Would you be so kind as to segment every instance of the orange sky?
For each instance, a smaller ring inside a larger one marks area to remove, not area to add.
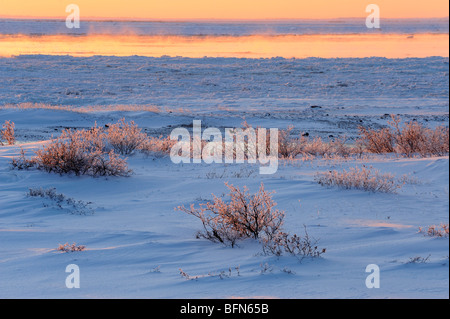
[[[109,18],[122,19],[126,18],[143,19],[279,19],[325,19],[343,17],[366,17],[365,9],[367,5],[373,3],[379,5],[382,18],[415,18],[448,17],[449,7],[449,0],[331,0],[0,0],[0,17],[66,18],[65,7],[69,4],[77,4],[80,8],[82,18]]]

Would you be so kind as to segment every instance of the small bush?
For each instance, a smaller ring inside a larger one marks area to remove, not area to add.
[[[53,140],[41,150],[37,150],[35,160],[38,168],[50,172],[65,174],[73,173],[78,176],[80,175],[101,176],[129,176],[131,171],[127,168],[126,160],[119,157],[113,150],[106,152],[106,145],[103,133],[99,127],[95,127],[90,130],[82,130],[78,131],[64,130],[61,136]]]
[[[441,156],[449,154],[449,127],[438,126],[434,129],[427,128],[415,121],[408,122],[402,125],[400,117],[392,116],[392,120],[387,123],[391,126],[379,130],[367,129],[360,126],[360,137],[358,141],[368,152],[381,154],[388,153],[396,153],[407,157],[411,157],[415,155],[426,156]]]
[[[22,170],[27,170],[31,168],[36,167],[36,163],[35,159],[30,159],[26,158],[26,154],[25,150],[21,147],[20,156],[18,157],[13,158],[11,162],[11,165],[13,169]]]
[[[50,188],[46,189],[40,188],[30,188],[27,196],[32,197],[38,197],[50,200],[53,202],[55,207],[59,209],[66,209],[72,214],[85,215],[90,214],[94,214],[94,210],[89,206],[93,203],[89,202],[86,202],[67,197],[63,194],[58,194],[55,188]]]
[[[289,126],[286,130],[280,130],[278,136],[278,151],[279,157],[284,158],[294,158],[298,155],[303,152],[302,146],[306,144],[307,139],[301,135],[299,138],[294,138],[292,135],[293,126]]]
[[[229,190],[230,202],[227,203],[213,194],[214,201],[204,204],[200,204],[200,208],[195,209],[193,205],[188,209],[183,206],[176,208],[196,217],[201,220],[204,228],[204,232],[197,235],[215,242],[219,242],[234,247],[238,239],[250,238],[259,239],[263,237],[272,238],[276,232],[280,229],[283,223],[284,216],[284,212],[274,209],[275,204],[270,195],[272,194],[266,192],[262,183],[258,193],[251,195],[247,187],[242,190],[232,185],[225,183]]]
[[[170,139],[170,136],[165,137],[159,136],[161,137],[149,137],[139,145],[139,150],[143,152],[148,154],[152,153],[159,154],[163,154],[167,155],[171,153],[170,152],[172,148],[177,142],[173,140]]]
[[[221,270],[216,273],[212,272],[208,272],[207,274],[193,276],[187,273],[180,268],[179,269],[179,270],[181,277],[187,280],[198,280],[202,278],[210,278],[214,277],[222,279],[221,280],[232,277],[233,274],[231,266],[226,270]],[[239,266],[234,268],[236,271],[236,276],[240,276],[239,268],[241,268]]]
[[[2,130],[0,132],[0,144],[3,145],[4,145],[2,141],[3,140],[7,142],[9,146],[10,145],[14,145],[15,143],[15,133],[14,128],[15,130],[15,126],[14,122],[6,121],[5,122],[2,126]]]
[[[83,251],[87,248],[85,246],[81,245],[76,246],[78,245],[76,243],[70,244],[67,243],[63,245],[60,244],[57,249],[57,250],[65,253],[74,252],[78,252]]]
[[[109,127],[106,133],[106,138],[108,142],[115,152],[122,155],[128,155],[132,153],[139,148],[145,143],[147,139],[147,135],[143,133],[139,127],[132,121],[128,124],[123,117],[118,123],[114,124],[108,124]]]
[[[118,155],[130,155],[136,150],[147,152],[170,153],[170,149],[176,143],[168,138],[148,138],[134,122],[127,123],[124,118],[113,124],[106,125],[107,129],[100,128],[96,125],[88,130],[63,130],[61,135],[54,139],[41,150],[37,150],[35,158],[27,159],[23,150],[18,158],[14,158],[11,164],[13,168],[21,170],[35,167],[50,172],[55,172],[61,174],[68,174],[98,176],[129,176],[132,171],[128,169],[126,160]]]
[[[436,155],[439,156],[446,155],[449,151],[449,129],[440,126],[433,130],[425,127],[414,121],[406,123],[401,127],[399,118],[393,117],[390,123],[394,128],[394,138],[396,145],[396,152],[404,155],[408,157],[418,154],[422,156],[432,156]]]
[[[383,174],[378,171],[364,166],[361,168],[355,167],[348,170],[344,170],[341,172],[335,170],[323,173],[318,173],[316,176],[316,181],[323,186],[335,186],[347,189],[357,189],[374,192],[395,193],[397,189],[402,187],[403,185],[400,181],[396,179],[394,175],[390,174]]]
[[[438,225],[432,225],[425,228],[425,229],[421,227],[419,228],[419,232],[427,236],[434,237],[448,238],[449,236],[449,224],[442,224]]]
[[[214,200],[205,204],[200,204],[200,208],[196,209],[192,204],[189,209],[182,206],[175,208],[201,219],[205,231],[198,233],[198,237],[205,238],[214,242],[219,242],[226,245],[235,246],[237,241],[241,239],[251,238],[257,240],[263,244],[263,251],[267,254],[272,254],[279,256],[287,253],[296,257],[301,261],[304,257],[319,257],[327,250],[318,248],[315,241],[313,242],[306,231],[305,226],[305,236],[301,237],[294,234],[292,236],[282,231],[285,213],[274,208],[276,204],[271,197],[271,193],[266,192],[262,183],[259,191],[255,194],[249,194],[247,186],[242,190],[237,187],[225,183],[229,190],[230,202],[225,202],[214,195]]]
[[[328,156],[338,156],[347,157],[356,152],[353,148],[346,144],[347,140],[344,136],[330,141],[326,141],[319,137],[316,137],[312,139],[300,133],[300,137],[293,137],[292,134],[293,126],[291,126],[286,129],[279,131],[278,145],[279,157],[282,158],[294,158],[299,155],[306,156],[314,156],[312,157],[321,156],[321,157]]]
[[[283,232],[279,232],[270,240],[264,241],[264,249],[266,253],[272,254],[276,256],[280,256],[286,253],[293,256],[297,257],[301,262],[305,257],[310,257],[314,258],[319,257],[326,252],[326,249],[319,249],[317,245],[318,240],[313,240],[309,235],[307,231],[306,226],[304,226],[305,230],[305,235],[302,237],[295,234],[291,235]]]
[[[406,263],[407,264],[423,264],[428,262],[430,257],[431,257],[431,254],[426,257],[417,256],[415,257],[410,258]]]
[[[384,128],[379,130],[367,129],[363,127],[360,127],[360,137],[359,141],[368,152],[373,153],[379,154],[390,153],[394,152],[394,143],[393,136],[392,132],[390,128]]]

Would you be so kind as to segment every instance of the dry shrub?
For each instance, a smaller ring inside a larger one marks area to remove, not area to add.
[[[425,151],[426,139],[427,132],[429,129],[424,128],[422,125],[414,121],[406,123],[402,128],[400,125],[400,118],[393,117],[391,122],[389,122],[394,128],[393,138],[395,142],[396,146],[396,152],[411,157],[415,153],[421,153]]]
[[[290,235],[282,230],[285,214],[285,212],[274,208],[276,204],[271,197],[272,193],[266,192],[262,183],[258,192],[254,194],[250,194],[247,186],[242,189],[225,183],[229,190],[230,201],[226,202],[213,194],[213,202],[209,202],[205,204],[200,204],[200,208],[196,209],[193,204],[188,208],[181,206],[176,209],[199,218],[203,225],[204,231],[199,233],[197,237],[205,238],[214,242],[219,242],[226,245],[235,246],[237,241],[241,239],[251,238],[260,241],[263,245],[263,251],[268,254],[273,254],[277,256],[287,253],[295,256],[300,260],[306,257],[318,257],[323,253],[325,253],[325,249],[320,250],[311,239],[305,229],[306,235],[302,237],[295,235]]]
[[[408,122],[402,125],[399,117],[392,116],[392,120],[387,123],[391,126],[377,130],[368,128],[359,127],[359,137],[354,146],[348,145],[346,137],[340,137],[330,141],[325,140],[320,137],[310,138],[300,133],[298,137],[292,136],[293,126],[289,126],[286,130],[279,130],[278,146],[280,158],[294,158],[299,155],[313,157],[334,157],[338,156],[346,158],[352,155],[361,155],[364,151],[378,154],[395,153],[410,157],[417,154],[423,156],[441,156],[449,154],[449,131],[448,127],[440,126],[434,129],[427,128],[415,121]]]
[[[379,154],[390,153],[394,152],[394,145],[393,136],[390,128],[384,128],[379,130],[367,129],[363,127],[360,127],[360,138],[358,142],[369,152]]]
[[[169,137],[164,139],[150,138],[132,121],[128,123],[123,118],[116,123],[105,125],[109,129],[100,128],[96,125],[88,130],[64,130],[58,138],[54,139],[41,150],[37,151],[35,158],[27,159],[23,150],[19,158],[13,158],[12,167],[18,169],[27,169],[33,167],[61,174],[73,173],[77,175],[104,176],[128,176],[131,172],[127,167],[126,159],[122,159],[119,155],[130,155],[136,150],[147,152],[151,151],[169,153],[171,147],[175,142],[171,141]]]
[[[281,158],[294,158],[302,152],[302,145],[306,145],[306,138],[302,136],[298,138],[293,137],[292,134],[293,126],[289,126],[287,129],[279,131],[278,142],[278,153]]]
[[[404,155],[410,157],[416,154],[423,156],[433,156],[435,155],[440,156],[448,154],[449,150],[449,129],[441,126],[438,127],[433,130],[425,127],[420,123],[413,121],[406,123],[401,127],[400,122],[400,118],[396,117],[392,117],[392,121],[390,123],[394,129],[394,139],[396,146],[396,152]]]
[[[299,155],[310,158],[317,156],[331,157],[336,156],[346,157],[357,153],[357,149],[347,145],[347,141],[346,137],[337,138],[331,141],[325,141],[319,137],[311,139],[301,134],[299,137],[294,137],[292,133],[294,126],[289,126],[288,128],[278,131],[278,157],[285,159],[292,159]],[[232,159],[241,158],[248,161],[250,155],[256,155],[259,151],[258,147],[259,135],[258,126],[254,130],[247,122],[243,122],[241,127],[232,133],[238,134],[242,134],[242,143],[237,143],[237,137],[233,135],[233,140],[231,144],[223,139],[221,144],[223,152],[229,148]],[[136,148],[146,153],[169,154],[172,148],[177,142],[169,137],[158,136],[160,137],[148,137],[141,142]],[[266,132],[265,154],[270,154],[270,132]],[[202,156],[204,156],[205,147],[209,142],[201,139]],[[193,154],[193,142],[191,139],[190,144],[190,153]],[[125,139],[121,138],[118,140],[122,141]],[[256,147],[249,147],[255,145]]]
[[[312,141],[308,141],[304,146],[303,153],[309,155],[325,157],[331,157],[336,156],[347,157],[354,153],[354,149],[346,144],[347,139],[344,135],[343,137],[337,138],[333,140],[328,142],[319,137],[315,137]]]
[[[306,226],[304,226],[305,235],[301,237],[295,234],[291,235],[283,232],[279,232],[270,240],[266,240],[264,243],[264,251],[276,256],[280,256],[286,253],[296,257],[301,261],[306,257],[319,257],[326,252],[326,249],[320,249],[317,245],[318,241],[310,237],[307,231]]]
[[[202,221],[204,229],[203,233],[197,235],[215,242],[219,242],[234,247],[237,240],[247,238],[260,239],[262,236],[272,238],[275,233],[279,231],[283,223],[284,216],[284,212],[274,209],[275,203],[271,197],[271,193],[266,192],[262,183],[259,191],[255,194],[250,194],[247,186],[242,190],[240,188],[225,183],[229,190],[230,202],[227,203],[213,194],[214,200],[205,204],[200,204],[200,208],[195,209],[193,203],[189,209],[183,206],[176,208],[198,218]]]
[[[331,144],[325,143],[323,139],[320,137],[315,137],[311,140],[308,139],[306,143],[302,146],[302,154],[317,156],[321,156],[330,155],[332,154]]]
[[[162,136],[158,137],[149,137],[139,146],[139,150],[143,152],[148,154],[152,153],[159,154],[163,154],[167,155],[170,154],[171,148],[178,142],[173,140],[172,139],[171,141],[170,136],[165,137]]]
[[[232,140],[228,141],[224,137],[222,140],[222,149],[230,159],[237,160],[248,160],[257,158],[259,152],[266,155],[271,154],[270,143],[270,131],[265,130],[265,136],[261,136],[259,135],[261,127],[254,128],[248,123],[244,121],[239,128],[230,131],[233,135]],[[202,141],[202,149],[207,143],[206,141]],[[259,146],[265,147],[260,151]],[[259,143],[261,138],[262,145]]]
[[[36,160],[32,158],[31,159],[27,159],[25,150],[21,147],[20,156],[18,157],[13,158],[11,162],[11,165],[13,169],[22,170],[27,170],[36,166]]]
[[[330,142],[331,153],[332,155],[336,155],[344,157],[348,157],[356,152],[358,152],[358,149],[350,147],[347,143],[347,139],[346,135],[341,137],[337,138]]]
[[[69,210],[71,214],[85,215],[94,213],[94,210],[89,206],[93,203],[89,202],[85,202],[81,200],[76,200],[73,198],[67,197],[63,194],[58,194],[55,188],[50,188],[46,189],[40,188],[30,188],[26,196],[33,197],[38,197],[50,200],[54,203],[54,207],[60,209],[64,209]]]
[[[203,278],[207,278],[216,277],[221,279],[222,280],[226,278],[229,278],[233,276],[233,271],[231,267],[227,267],[229,268],[225,270],[220,270],[216,272],[209,272],[206,274],[197,275],[193,276],[184,271],[183,269],[179,268],[179,270],[181,277],[187,280],[197,280]],[[238,267],[233,267],[235,270],[235,276],[241,276],[240,273],[240,266],[236,266]]]
[[[178,141],[171,140],[169,136],[150,137],[141,130],[134,121],[126,122],[124,118],[122,118],[115,124],[109,124],[108,129],[105,134],[108,146],[112,148],[116,152],[122,155],[129,155],[136,151],[138,151],[149,154],[170,154],[171,149]],[[204,140],[202,146],[207,143]]]
[[[412,257],[405,263],[408,264],[415,264],[420,263],[418,264],[423,264],[428,262],[430,257],[431,257],[431,254],[426,257],[416,256],[417,257]]]
[[[400,181],[396,179],[394,175],[389,173],[381,173],[371,167],[367,168],[364,164],[362,168],[355,167],[348,170],[344,170],[341,172],[335,170],[316,174],[316,181],[323,186],[335,186],[347,189],[357,189],[374,192],[395,193],[397,189],[402,187],[403,185]]]
[[[427,128],[415,121],[410,121],[401,126],[401,119],[397,116],[393,115],[391,121],[388,121],[389,127],[378,130],[368,129],[360,127],[360,137],[358,141],[368,152],[381,154],[386,153],[395,153],[403,155],[407,157],[411,157],[415,155],[426,156],[441,156],[449,154],[449,127],[438,126],[434,129]]]
[[[35,160],[38,168],[50,172],[55,172],[61,174],[66,174],[73,173],[78,176],[80,175],[101,176],[128,176],[131,172],[127,167],[126,159],[120,158],[113,150],[106,152],[106,144],[104,134],[100,128],[95,127],[90,130],[79,130],[81,131],[65,130],[62,132],[61,136],[53,140],[41,150],[37,150]]]
[[[72,252],[78,252],[83,251],[87,248],[85,246],[81,245],[77,245],[76,243],[70,244],[67,243],[63,245],[60,244],[57,249],[59,251],[67,253]]]
[[[106,133],[106,138],[109,144],[114,150],[117,153],[124,155],[128,155],[132,153],[139,148],[145,143],[147,139],[147,135],[143,133],[139,127],[132,121],[128,124],[123,117],[118,123],[114,124],[108,124],[109,127]]]
[[[439,225],[433,225],[429,226],[425,229],[421,227],[419,228],[419,232],[425,235],[432,237],[441,237],[448,238],[449,236],[449,224],[443,224],[443,223]]]
[[[336,156],[347,157],[355,153],[354,149],[348,145],[346,137],[342,137],[329,141],[325,141],[320,137],[310,138],[300,132],[299,137],[294,137],[292,134],[293,126],[289,126],[287,129],[279,131],[278,148],[280,158],[286,158],[284,159],[294,158],[299,155],[310,157],[315,157],[319,156],[324,157],[326,156],[331,157]]]
[[[0,144],[3,145],[4,145],[2,141],[2,140],[6,141],[8,145],[14,145],[15,143],[15,133],[14,128],[15,130],[15,126],[14,122],[8,121],[4,121],[6,122],[2,125],[2,129],[0,132]]]
[[[440,126],[432,130],[426,130],[426,135],[424,148],[422,152],[421,151],[422,155],[435,156],[444,156],[449,154],[449,128],[447,127]]]

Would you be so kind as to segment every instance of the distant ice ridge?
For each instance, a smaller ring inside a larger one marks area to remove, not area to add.
[[[232,21],[220,22],[216,21],[190,22],[133,21],[82,21],[80,29],[67,29],[63,20],[32,20],[0,19],[0,34],[50,35],[55,34],[108,34],[161,35],[194,36],[235,36],[258,35],[304,35],[327,34],[354,34],[381,33],[407,34],[430,33],[449,33],[449,18],[440,19],[383,19],[381,29],[368,29],[365,24],[365,19],[344,19],[281,21],[250,21],[246,22]]]

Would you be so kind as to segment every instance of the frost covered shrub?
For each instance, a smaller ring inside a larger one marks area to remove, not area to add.
[[[117,123],[105,125],[108,129],[100,128],[96,125],[92,128],[88,130],[63,130],[61,136],[53,140],[41,150],[37,151],[35,157],[31,159],[26,159],[23,152],[20,157],[13,159],[12,166],[17,169],[27,169],[33,166],[47,171],[62,174],[72,173],[76,175],[107,176],[128,176],[131,172],[127,167],[127,161],[118,155],[128,155],[132,153],[136,150],[144,151],[155,150],[162,150],[165,152],[170,152],[171,142],[169,138],[165,139],[150,138],[132,121],[128,123],[124,119],[120,119]]]
[[[195,208],[193,204],[188,208],[181,206],[176,209],[199,218],[203,225],[204,231],[199,233],[197,237],[205,238],[214,242],[219,242],[226,245],[235,246],[237,241],[241,239],[251,238],[260,241],[263,245],[263,251],[267,254],[272,254],[279,256],[287,253],[296,257],[300,260],[306,257],[318,257],[325,252],[325,249],[319,249],[316,244],[316,241],[312,241],[305,229],[305,236],[290,235],[282,230],[285,214],[285,212],[274,208],[276,204],[271,197],[272,193],[266,192],[262,183],[258,192],[254,194],[250,194],[247,186],[242,189],[225,183],[229,190],[230,201],[226,202],[220,198],[213,195],[213,202],[209,202],[205,204],[200,204],[200,208]]]
[[[3,145],[3,144],[2,140],[6,141],[8,145],[14,145],[15,143],[15,133],[14,128],[15,130],[15,126],[14,122],[8,121],[4,121],[6,122],[2,125],[2,129],[0,132],[0,144]]]
[[[359,153],[359,152],[358,148],[354,148],[346,144],[348,139],[345,136],[337,138],[329,143],[332,151],[332,154],[344,157],[347,157],[353,154]]]
[[[360,137],[358,141],[368,152],[381,154],[386,153],[397,153],[409,157],[416,155],[427,156],[441,156],[449,153],[449,127],[438,126],[434,129],[427,128],[415,121],[411,121],[401,125],[400,117],[392,116],[392,120],[388,122],[389,127],[378,130],[368,129],[360,127]]]
[[[373,153],[381,154],[394,152],[394,143],[393,136],[392,132],[390,128],[384,128],[380,130],[367,129],[363,127],[360,127],[360,137],[359,142],[368,152]]]
[[[364,166],[361,168],[355,167],[348,170],[344,170],[341,172],[335,170],[316,174],[316,181],[323,186],[335,186],[347,189],[357,189],[374,192],[395,193],[397,189],[403,186],[401,182],[395,178],[395,176],[389,173],[382,174],[377,170]]]
[[[419,228],[419,232],[425,235],[432,237],[439,237],[448,238],[449,236],[449,224],[445,224],[441,223],[443,224],[429,226],[425,229],[421,227]]]
[[[109,127],[105,134],[106,134],[106,138],[109,144],[114,150],[116,152],[122,155],[128,155],[132,153],[137,149],[143,145],[147,140],[147,135],[143,133],[139,127],[132,121],[128,124],[123,117],[118,123],[114,124],[108,124]]]
[[[353,149],[346,144],[346,138],[344,137],[338,138],[334,140],[328,142],[319,137],[315,137],[312,141],[307,140],[307,141],[303,147],[302,153],[305,154],[324,157],[325,156],[341,156],[346,157],[354,153]]]
[[[226,202],[214,195],[214,200],[205,204],[200,204],[200,208],[195,209],[193,203],[188,209],[183,206],[176,208],[200,219],[205,231],[197,235],[215,242],[219,242],[234,247],[237,240],[247,238],[260,239],[264,237],[272,238],[275,233],[279,231],[283,223],[284,216],[284,212],[273,208],[277,205],[271,198],[271,193],[266,192],[262,183],[259,191],[255,194],[249,194],[248,188],[244,186],[243,190],[235,186],[225,183],[229,190],[230,201]]]
[[[449,129],[445,127],[439,126],[433,130],[425,127],[418,122],[412,121],[404,124],[402,128],[400,124],[400,119],[397,117],[392,117],[392,121],[390,123],[393,127],[394,135],[394,139],[396,146],[396,152],[404,155],[408,157],[418,154],[422,156],[445,155],[449,153]]]
[[[354,152],[352,148],[346,144],[346,138],[340,138],[330,141],[326,141],[319,137],[309,138],[307,134],[303,134],[300,132],[298,138],[293,135],[294,126],[288,126],[287,128],[278,131],[278,157],[285,159],[293,159],[299,155],[306,156],[336,156],[334,155],[343,156],[348,156]],[[270,133],[266,137],[266,142],[267,148],[265,153],[270,154]],[[244,122],[243,130],[252,127],[245,122]],[[255,139],[256,141],[258,137],[257,133]]]
[[[147,139],[140,144],[139,149],[141,151],[145,153],[170,154],[171,149],[177,142],[173,140],[170,139],[170,136],[165,137],[159,136],[161,137],[147,137]]]
[[[74,252],[78,252],[83,251],[87,248],[83,245],[77,245],[76,243],[70,244],[67,243],[63,245],[60,244],[57,249],[57,250],[65,253]]]
[[[278,135],[278,153],[281,158],[294,158],[302,152],[302,146],[306,144],[306,138],[302,136],[298,138],[294,138],[292,135],[293,126],[289,126],[286,130],[280,130]]]
[[[307,140],[302,147],[302,154],[306,154],[310,155],[317,156],[331,155],[332,151],[331,146],[330,144],[324,142],[322,138],[318,137],[316,137],[311,140]]]
[[[171,149],[176,143],[176,141],[170,139],[170,136],[164,137],[149,137],[136,125],[134,121],[127,123],[124,118],[117,123],[108,125],[108,129],[105,134],[108,145],[116,152],[122,155],[129,155],[136,151],[140,151],[145,153],[170,154]]]
[[[35,159],[37,167],[48,172],[53,172],[61,174],[67,174],[72,173],[76,175],[105,176],[128,176],[131,172],[127,166],[126,160],[121,158],[112,150],[107,153],[106,148],[105,136],[100,128],[95,127],[89,130],[79,130],[81,131],[65,130],[62,132],[61,136],[53,140],[41,150],[36,151],[36,155]]]
[[[425,131],[425,142],[423,146],[420,151],[421,156],[444,156],[449,154],[449,128],[447,127],[439,126],[433,130],[429,130],[429,129]]]
[[[346,145],[346,138],[342,137],[331,141],[326,141],[319,137],[311,138],[300,133],[300,137],[293,137],[292,134],[293,126],[289,126],[286,130],[279,130],[278,145],[279,154],[280,158],[294,158],[299,155],[306,156],[341,156],[346,157],[356,152],[350,146]]]

